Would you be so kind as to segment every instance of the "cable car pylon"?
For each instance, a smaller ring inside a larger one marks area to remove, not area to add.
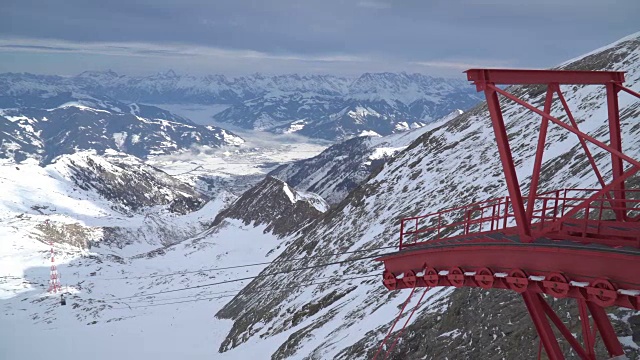
[[[48,293],[54,293],[61,292],[60,278],[55,261],[55,252],[53,243],[50,239],[49,243],[50,247],[51,261],[50,269],[49,284]],[[45,220],[45,225],[50,226],[49,220]]]
[[[530,315],[545,353],[550,360],[565,359],[553,326],[581,359],[595,360],[596,332],[603,343],[610,357],[624,356],[624,351],[604,308],[612,306],[640,310],[640,189],[627,189],[628,180],[640,171],[640,161],[624,153],[622,147],[618,93],[625,92],[640,99],[640,94],[624,86],[624,72],[612,71],[523,70],[500,69],[471,69],[466,72],[468,80],[485,94],[509,195],[430,214],[401,219],[398,251],[376,259],[384,263],[383,284],[390,290],[420,287],[446,286],[512,290],[520,294]],[[542,162],[549,123],[557,125],[575,135],[601,187],[590,189],[566,188],[540,193],[538,187],[542,172]],[[521,193],[522,185],[518,178],[500,103],[499,96],[516,103],[540,116],[537,146],[529,190],[526,196]],[[606,93],[609,138],[607,143],[581,132],[559,85],[603,85]],[[578,341],[542,295],[575,299],[581,314],[582,342]],[[542,110],[497,85],[546,85],[546,95]],[[611,176],[604,176],[587,144],[609,154]],[[568,119],[567,123],[550,115],[555,95],[559,99]]]

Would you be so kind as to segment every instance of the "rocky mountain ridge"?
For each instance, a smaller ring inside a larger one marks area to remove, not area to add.
[[[228,108],[213,116],[215,121],[249,129],[265,130],[275,133],[297,133],[314,138],[340,140],[371,132],[386,135],[418,127],[446,115],[456,109],[467,109],[481,100],[461,79],[443,79],[420,74],[394,73],[366,73],[358,77],[351,78],[328,75],[289,75],[267,76],[258,74],[230,79],[222,75],[202,76],[179,75],[172,71],[144,77],[120,75],[110,72],[87,72],[71,77],[8,73],[0,74],[0,108],[25,107],[40,107],[68,94],[79,94],[99,98],[107,97],[126,102],[162,104],[226,104]]]
[[[62,154],[72,154],[78,151],[91,150],[103,155],[106,151],[124,152],[142,158],[152,155],[169,154],[190,149],[194,146],[205,146],[216,148],[228,145],[241,145],[245,140],[230,132],[219,127],[198,125],[185,118],[178,116],[160,108],[132,103],[128,104],[108,98],[97,98],[67,94],[62,94],[54,99],[49,98],[43,103],[20,107],[12,107],[0,110],[0,158],[9,158],[19,162],[29,158],[35,158],[43,164],[49,163]]]
[[[347,140],[336,144],[328,148],[320,154],[314,157],[283,165],[270,172],[269,175],[282,180],[295,187],[300,189],[317,193],[332,205],[338,204],[352,191],[381,166],[397,155],[428,129],[423,127],[396,134],[384,136],[363,136]],[[457,110],[438,121],[448,121],[462,114],[462,110]]]
[[[280,236],[290,235],[297,232],[316,219],[329,209],[329,205],[319,196],[315,194],[291,188],[288,184],[280,180],[267,176],[265,179],[247,191],[231,205],[219,213],[214,220],[212,226],[220,225],[225,219],[235,219],[240,220],[246,225],[254,224],[252,226],[266,225],[265,231]]]

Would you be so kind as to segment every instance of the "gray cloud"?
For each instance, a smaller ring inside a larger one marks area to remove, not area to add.
[[[640,13],[640,2],[633,0],[616,1],[572,0],[555,1],[495,0],[474,1],[416,0],[246,0],[172,0],[138,1],[118,0],[98,2],[82,0],[10,0],[3,5],[3,20],[0,24],[0,37],[3,41],[0,56],[0,69],[11,70],[7,52],[25,59],[27,50],[35,57],[47,51],[116,56],[161,57],[158,62],[170,66],[169,57],[194,57],[215,62],[223,68],[237,68],[239,64],[228,63],[238,59],[246,66],[251,66],[251,59],[270,61],[263,66],[283,73],[290,67],[327,68],[331,71],[350,68],[377,69],[405,67],[409,70],[441,71],[456,68],[455,64],[472,63],[536,67],[553,65],[638,30],[637,17]]]

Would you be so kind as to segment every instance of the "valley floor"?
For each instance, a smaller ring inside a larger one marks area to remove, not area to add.
[[[281,163],[315,155],[326,148],[326,144],[302,142],[292,136],[291,141],[267,141],[258,133],[249,138],[246,145],[219,150],[211,149],[149,159],[147,163],[198,187],[198,177],[221,178],[209,192],[214,198],[199,211],[185,215],[172,214],[160,207],[124,214],[113,209],[113,204],[94,191],[78,189],[66,175],[64,165],[54,163],[43,168],[34,162],[17,165],[11,161],[2,162],[0,214],[0,359],[33,359],[37,358],[64,359],[175,359],[180,356],[190,359],[232,359],[251,358],[250,353],[272,353],[280,342],[261,342],[221,354],[217,350],[232,326],[232,321],[215,319],[213,315],[285,248],[284,241],[263,232],[264,226],[255,227],[232,220],[215,230],[206,227],[233,196],[228,191],[242,191]],[[61,307],[59,294],[47,294],[51,258],[43,223],[48,219],[62,232],[70,232],[66,225],[79,225],[85,241],[100,238],[104,227],[123,227],[131,238],[128,245],[114,244],[84,249],[66,244],[55,243],[56,261],[67,303]],[[167,227],[182,236],[181,240],[163,239]]]
[[[45,357],[56,359],[79,359],[89,355],[92,359],[175,359],[179,354],[188,358],[234,358],[232,354],[218,355],[218,347],[230,329],[230,322],[213,318],[214,314],[249,281],[240,281],[207,286],[209,284],[254,276],[279,253],[279,240],[272,236],[263,234],[261,227],[254,228],[237,223],[231,223],[217,233],[207,233],[164,249],[165,253],[137,258],[124,258],[122,263],[114,261],[117,250],[94,247],[91,251],[79,251],[66,246],[56,246],[58,268],[67,302],[66,306],[60,306],[59,294],[46,294],[50,260],[47,246],[4,231],[1,242],[0,274],[0,357],[4,359],[27,359]],[[213,271],[207,269],[254,263],[262,265]],[[179,273],[171,276],[161,276],[168,273]],[[149,296],[143,294],[168,292]]]

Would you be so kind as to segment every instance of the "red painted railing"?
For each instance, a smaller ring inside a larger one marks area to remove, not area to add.
[[[612,227],[612,221],[636,222],[640,233],[640,189],[624,190],[625,199],[598,198],[585,204],[585,200],[598,189],[562,189],[538,194],[534,199],[534,209],[531,215],[532,228],[540,236],[552,225],[561,220],[566,213],[579,206],[585,207],[568,219],[564,219],[556,232],[586,236],[609,235],[624,235]],[[420,216],[401,219],[400,242],[400,249],[410,246],[420,245],[427,242],[464,237],[473,234],[480,234],[501,231],[509,234],[516,223],[509,197],[501,197]]]

